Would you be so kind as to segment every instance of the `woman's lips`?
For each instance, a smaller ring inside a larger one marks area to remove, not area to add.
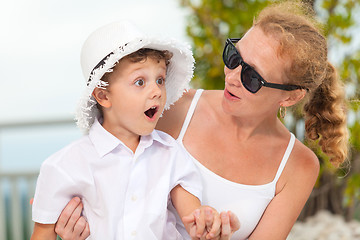
[[[233,100],[239,100],[240,98],[236,96],[226,89],[224,91],[224,95],[226,99]]]

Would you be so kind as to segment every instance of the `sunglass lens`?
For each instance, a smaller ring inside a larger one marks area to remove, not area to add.
[[[242,82],[245,88],[249,91],[253,93],[256,93],[261,87],[262,86],[258,74],[257,75],[255,71],[248,66],[244,66],[244,68],[241,73],[241,76]]]
[[[237,51],[235,47],[231,44],[227,44],[224,50],[224,59],[223,59],[226,66],[230,69],[235,69],[238,65],[239,67],[240,60],[240,56]]]

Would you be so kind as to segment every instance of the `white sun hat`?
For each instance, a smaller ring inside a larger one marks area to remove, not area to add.
[[[167,68],[167,74],[165,84],[167,95],[167,100],[165,105],[165,109],[169,109],[170,105],[177,101],[189,87],[189,82],[193,76],[194,64],[194,60],[190,45],[180,42],[174,39],[167,38],[155,37],[145,34],[138,29],[135,25],[128,21],[121,21],[112,23],[99,28],[92,33],[87,39],[82,47],[81,56],[81,63],[82,71],[86,81],[86,88],[84,93],[80,100],[76,113],[75,118],[80,129],[87,133],[99,113],[96,102],[92,94],[93,90],[97,87],[104,88],[109,84],[101,80],[102,76],[107,72],[111,72],[113,68],[120,59],[142,48],[148,48],[158,50],[169,50],[173,55]]]

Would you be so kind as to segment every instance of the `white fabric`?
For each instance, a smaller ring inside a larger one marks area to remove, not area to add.
[[[276,184],[285,166],[294,145],[295,137],[292,133],[286,150],[284,154],[275,177],[272,182],[262,185],[249,185],[239,184],[225,179],[209,170],[199,162],[186,150],[186,146],[183,145],[183,138],[202,92],[202,90],[197,90],[187,114],[187,115],[180,134],[177,140],[178,142],[193,160],[200,172],[203,184],[203,199],[202,204],[212,206],[220,212],[229,210],[236,214],[240,221],[241,225],[240,229],[235,233],[231,239],[241,240],[247,238],[255,228],[263,214],[266,208],[275,195]],[[178,217],[177,226],[182,235],[188,239],[190,239]]]
[[[134,153],[119,140],[104,129],[96,119],[88,135],[64,148],[47,159],[42,165],[37,184],[33,207],[33,221],[41,223],[55,223],[63,208],[73,196],[80,196],[84,204],[84,213],[90,225],[91,232],[90,239],[182,239],[175,227],[175,219],[173,214],[167,211],[167,206],[170,199],[169,191],[178,184],[201,200],[202,187],[197,169],[191,160],[173,138],[165,133],[154,130],[151,135],[141,137],[140,143]]]

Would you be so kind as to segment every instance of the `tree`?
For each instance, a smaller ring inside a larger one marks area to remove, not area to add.
[[[359,0],[309,0],[314,7],[320,20],[324,26],[324,31],[329,40],[329,58],[338,69],[340,77],[345,82],[349,104],[349,113],[350,149],[351,153],[350,158],[351,168],[345,166],[341,169],[335,171],[328,162],[326,157],[315,143],[303,141],[318,154],[321,165],[321,171],[316,185],[299,219],[303,219],[315,213],[321,209],[327,209],[334,213],[341,214],[348,219],[352,219],[360,202],[360,113],[359,105],[360,73],[360,46],[347,52],[346,47],[352,44],[353,36],[356,31],[355,12],[360,13]],[[194,54],[196,62],[195,76],[192,85],[197,88],[214,89],[223,89],[224,83],[223,63],[221,57],[223,48],[226,38],[240,38],[252,24],[253,17],[264,7],[273,1],[267,0],[180,0],[182,6],[190,9],[191,13],[188,17],[187,33],[192,41]],[[294,107],[286,122],[291,131],[296,133],[298,127],[303,128],[302,111],[300,107]]]
[[[194,2],[190,0],[181,0],[182,5],[191,9],[192,14],[188,16],[188,20],[187,33],[192,40],[194,46],[193,50],[196,61],[195,77],[193,81],[194,87],[204,87],[207,89],[219,89],[223,88],[224,84],[223,63],[221,57],[223,48],[226,38],[232,37],[235,38],[241,37],[251,26],[254,13],[257,12],[268,4],[267,0],[242,1],[226,0],[203,0]]]

